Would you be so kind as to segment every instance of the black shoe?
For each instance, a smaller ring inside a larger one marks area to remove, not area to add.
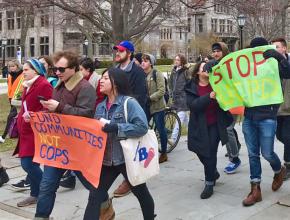
[[[5,169],[3,168],[4,167],[0,168],[0,187],[4,184],[8,182],[9,181],[9,177]]]
[[[69,175],[64,175],[62,179],[61,180],[59,185],[65,188],[74,189],[76,184],[76,177],[72,175],[71,176],[71,172]]]
[[[213,194],[213,185],[205,185],[205,187],[203,191],[200,196],[201,199],[206,199],[210,198]]]
[[[30,188],[30,182],[27,177],[24,181],[24,179],[19,181],[20,182],[14,183],[16,184],[11,184],[11,186],[19,191],[29,190]]]

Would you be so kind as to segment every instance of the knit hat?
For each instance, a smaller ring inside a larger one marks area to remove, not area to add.
[[[215,43],[213,44],[212,45],[212,51],[217,50],[223,51],[222,50],[222,45],[221,47],[220,43]]]
[[[151,54],[144,54],[144,55],[149,57],[149,60],[152,66],[154,66],[156,64],[156,60],[154,56]]]
[[[265,38],[261,37],[257,37],[253,39],[250,43],[250,47],[252,48],[260,46],[268,45],[269,44],[267,40]]]
[[[26,61],[26,62],[30,63],[38,74],[44,76],[47,74],[46,70],[44,66],[39,60],[33,58]]]
[[[137,52],[134,56],[134,57],[141,65],[142,61],[142,55],[143,55],[140,51],[138,54]]]

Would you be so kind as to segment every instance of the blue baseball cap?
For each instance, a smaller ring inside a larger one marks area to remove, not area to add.
[[[134,44],[133,46],[132,42],[128,41],[124,41],[120,42],[117,46],[116,44],[113,48],[114,50],[118,50],[123,51],[128,50],[133,53],[134,51]]]

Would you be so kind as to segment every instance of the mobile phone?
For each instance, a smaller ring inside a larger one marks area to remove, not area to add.
[[[49,99],[46,99],[46,98],[42,96],[38,96],[38,99],[43,101],[47,101]]]

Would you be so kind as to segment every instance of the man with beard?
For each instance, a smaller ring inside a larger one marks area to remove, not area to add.
[[[145,73],[142,68],[135,63],[133,59],[134,57],[134,45],[129,41],[122,41],[117,45],[112,48],[116,51],[115,60],[118,63],[116,67],[126,71],[132,96],[136,99],[143,109],[148,119],[150,114],[149,109],[148,97],[147,92],[146,81],[146,77]],[[130,185],[125,179],[114,192],[114,197],[121,197],[126,195],[130,193],[131,189],[130,190]]]

